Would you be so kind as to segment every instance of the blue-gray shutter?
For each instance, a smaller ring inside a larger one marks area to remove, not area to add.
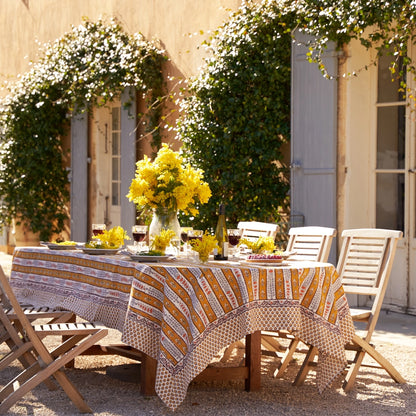
[[[324,226],[336,228],[336,178],[337,124],[337,81],[324,78],[317,65],[307,61],[306,54],[308,50],[306,43],[310,39],[300,33],[296,33],[296,41],[292,47],[292,97],[291,120],[291,211],[292,215],[303,215],[305,226]],[[333,48],[329,48],[324,60],[328,72],[332,75],[337,75],[337,55]],[[329,261],[335,264],[336,256],[335,244],[333,244]]]
[[[88,117],[87,112],[73,116],[71,120],[71,163],[70,186],[71,219],[70,223],[71,233],[71,240],[76,241],[83,242],[87,241],[88,235]]]
[[[130,236],[132,226],[135,224],[135,216],[136,214],[135,205],[126,198],[129,191],[129,187],[135,173],[136,153],[136,132],[137,126],[135,90],[133,88],[124,90],[121,99],[121,186],[121,222],[120,226],[124,228]]]

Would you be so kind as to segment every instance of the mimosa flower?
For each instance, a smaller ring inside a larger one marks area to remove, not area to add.
[[[186,214],[196,215],[198,212],[197,205],[207,203],[212,194],[208,184],[203,179],[203,171],[199,169],[195,169],[189,164],[185,165],[182,156],[177,152],[172,151],[167,144],[163,144],[156,157],[153,162],[146,156],[141,160],[136,163],[136,171],[135,178],[132,180],[127,197],[136,204],[139,210],[163,208],[172,211],[182,211]]]
[[[242,245],[246,245],[249,249],[251,249],[253,253],[262,253],[273,252],[275,248],[275,245],[273,237],[267,237],[261,236],[263,237],[259,237],[256,241],[250,241],[244,238],[240,239],[238,246]]]
[[[104,230],[102,234],[98,234],[93,238],[100,241],[92,241],[86,245],[86,247],[106,249],[118,249],[124,244],[124,240],[128,240],[130,239],[125,230],[121,226],[117,226],[108,230]]]

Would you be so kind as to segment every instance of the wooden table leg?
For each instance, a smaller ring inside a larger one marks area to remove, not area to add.
[[[246,336],[246,361],[245,365],[248,369],[248,377],[245,381],[245,391],[258,391],[261,387],[261,331],[257,331],[253,333]]]
[[[155,388],[156,370],[157,366],[157,362],[158,361],[143,353],[142,352],[141,369],[141,393],[148,396],[152,395],[156,395]]]

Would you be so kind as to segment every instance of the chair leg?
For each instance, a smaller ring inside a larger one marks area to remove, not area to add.
[[[373,346],[372,346],[366,341],[357,335],[354,336],[352,341],[362,349],[358,351],[344,381],[343,387],[345,391],[349,391],[353,386],[356,376],[361,365],[364,357],[366,353],[370,355],[393,379],[396,382],[402,384],[406,383],[406,381],[388,360],[384,358],[381,354],[377,352]]]
[[[76,335],[72,339],[68,339],[52,353],[46,352],[46,355],[43,353],[35,364],[28,368],[1,390],[0,397],[1,401],[0,408],[0,414],[6,413],[9,408],[21,398],[39,384],[49,377],[53,376],[81,413],[92,413],[92,411],[85,401],[81,394],[69,379],[62,369],[65,365],[77,356],[100,340],[103,336],[101,331],[98,332],[91,334],[78,345],[73,346],[74,341],[84,337]],[[53,357],[58,354],[64,354],[53,360]],[[38,362],[43,362],[46,366],[42,365],[42,369]]]
[[[275,372],[274,375],[275,378],[279,378],[283,377],[283,375],[287,367],[292,359],[293,355],[295,352],[300,341],[300,339],[296,337],[291,340],[291,341],[287,349],[284,354],[279,367]]]
[[[279,341],[277,340],[278,334],[274,335],[272,335],[269,333],[262,333],[261,337],[261,341],[262,347],[263,347],[268,351],[274,353],[276,353],[280,351],[284,351],[285,349]]]
[[[310,367],[314,359],[314,358],[318,353],[318,349],[311,345],[307,353],[304,361],[293,383],[292,383],[294,386],[298,386],[302,385],[309,371],[309,367]]]
[[[355,355],[354,359],[350,366],[347,374],[343,383],[343,389],[347,392],[351,390],[353,386],[360,367],[364,358],[366,352],[362,351],[358,351]]]
[[[14,389],[13,383],[9,383],[8,387],[1,392],[8,395],[1,401],[0,408],[0,414],[5,414],[9,409],[13,405],[21,398],[36,386],[42,382],[47,376],[44,374],[47,369],[43,369],[34,373],[32,377],[19,386],[17,390]],[[59,370],[52,374],[56,379],[72,401],[82,413],[93,413],[83,398],[64,372]],[[21,380],[16,378],[13,382],[18,382]],[[38,368],[40,366],[34,366]],[[27,373],[28,376],[31,373]]]
[[[222,358],[221,356],[220,362],[224,363],[227,362],[231,355],[234,350],[238,348],[244,348],[244,345],[242,341],[240,340],[236,342],[227,347],[224,352]]]

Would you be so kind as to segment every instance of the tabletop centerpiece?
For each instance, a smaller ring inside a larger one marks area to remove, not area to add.
[[[209,201],[211,193],[208,183],[204,182],[202,170],[193,168],[190,164],[186,164],[179,152],[173,151],[167,144],[163,144],[152,162],[147,155],[136,163],[136,172],[130,186],[127,198],[135,203],[139,212],[144,214],[152,212],[152,219],[149,229],[149,237],[151,241],[165,229],[169,229],[175,231],[175,238],[179,240],[181,233],[180,226],[177,215],[179,211],[192,215],[198,215],[198,204],[203,204]]]
[[[171,241],[175,236],[175,232],[173,230],[169,229],[162,229],[159,235],[155,235],[151,243],[150,250],[148,254],[155,255],[165,255],[166,253],[166,249],[169,245]]]
[[[253,241],[249,240],[245,238],[241,238],[237,246],[245,245],[249,249],[255,254],[261,254],[272,253],[275,249],[275,245],[274,238],[270,236],[260,236],[259,238]]]
[[[121,248],[124,244],[124,240],[128,240],[130,239],[125,230],[121,226],[117,226],[107,230],[103,230],[103,232],[94,236],[92,240],[85,244],[85,248],[113,250]]]
[[[192,249],[198,253],[199,259],[202,263],[206,263],[209,258],[209,254],[216,248],[218,248],[218,243],[216,238],[214,235],[210,235],[206,230],[199,241],[199,239],[192,240],[190,244],[191,244]]]

